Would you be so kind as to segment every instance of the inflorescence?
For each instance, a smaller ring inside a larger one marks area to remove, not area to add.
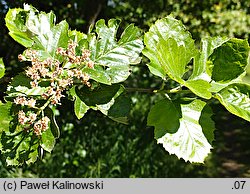
[[[42,99],[46,100],[46,103],[42,107],[37,107],[36,99],[32,97],[20,96],[14,99],[14,103],[23,106],[27,106],[31,110],[26,113],[22,110],[19,111],[18,116],[18,122],[23,126],[29,125],[33,126],[34,132],[37,136],[41,135],[43,131],[46,131],[49,127],[50,119],[42,114],[40,117],[41,112],[49,105],[56,105],[60,104],[61,98],[65,96],[62,94],[68,87],[73,85],[74,81],[81,81],[81,83],[86,85],[89,87],[91,86],[89,81],[90,77],[88,74],[82,71],[82,67],[94,68],[94,62],[90,60],[90,50],[83,49],[80,56],[76,55],[76,51],[77,43],[71,40],[70,39],[67,50],[61,47],[57,48],[56,54],[62,57],[64,62],[63,64],[71,64],[70,68],[64,68],[59,60],[48,58],[42,61],[39,58],[39,53],[35,50],[28,49],[24,53],[24,55],[20,54],[18,57],[19,61],[31,61],[32,66],[28,68],[25,72],[28,77],[32,80],[30,83],[31,88],[35,88],[40,87],[38,83],[45,82],[49,82],[50,84],[42,95]]]

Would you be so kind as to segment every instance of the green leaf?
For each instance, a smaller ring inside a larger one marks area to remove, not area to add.
[[[233,38],[221,45],[220,47],[216,48],[212,55],[209,58],[212,64],[211,66],[212,72],[212,79],[217,82],[229,82],[237,78],[246,71],[245,70],[245,69],[248,63],[249,48],[248,41],[234,38]]]
[[[76,115],[78,119],[80,119],[85,115],[89,108],[77,95],[74,103],[74,107],[75,115]]]
[[[234,83],[236,84],[232,84],[223,89],[215,95],[215,96],[228,111],[248,121],[250,121],[250,85],[243,84],[239,83]]]
[[[199,163],[203,163],[205,158],[210,152],[211,146],[209,143],[212,139],[207,140],[207,139],[203,132],[202,127],[199,122],[201,117],[201,113],[206,103],[200,100],[195,100],[188,103],[180,104],[182,116],[180,120],[180,126],[177,132],[172,134],[171,133],[167,133],[156,141],[164,145],[162,146],[171,154],[175,154],[178,158],[182,158],[186,161],[194,162]],[[206,129],[213,130],[215,129],[206,127]],[[209,114],[202,116],[210,116]],[[210,134],[207,131],[206,134]],[[210,139],[209,135],[206,135],[209,137]]]
[[[10,120],[11,122],[12,118],[10,111],[12,106],[12,103],[11,102],[3,103],[0,100],[0,134],[3,130],[4,131],[9,129]]]
[[[168,99],[163,99],[165,100],[158,101],[151,109],[148,115],[147,120],[147,125],[150,126],[154,126],[155,128],[154,132],[155,134],[155,138],[157,139],[163,136],[167,133],[175,133],[179,128],[180,124],[179,120],[181,116],[179,111],[172,101]]]
[[[117,84],[109,86],[109,85],[100,84],[100,85],[95,88],[92,90],[89,88],[85,86],[84,86],[80,88],[76,87],[76,93],[79,98],[88,106],[95,106],[101,104],[105,104],[111,101],[111,100],[116,94],[119,90],[121,86]]]
[[[202,38],[201,43],[201,50],[199,54],[194,58],[194,63],[193,70],[192,74],[189,79],[202,79],[208,81],[212,80],[211,79],[211,74],[208,72],[209,68],[207,63],[208,59],[215,49],[221,46],[221,45],[229,40],[229,38],[225,37],[205,37],[207,38]]]
[[[130,64],[136,64],[140,62],[140,58],[139,56],[143,48],[143,43],[141,39],[140,29],[131,24],[124,31],[118,41],[116,35],[119,25],[119,20],[112,19],[108,21],[108,25],[106,25],[104,20],[100,20],[95,24],[96,30],[96,34],[92,33],[88,34],[89,49],[91,52],[91,59],[95,64],[99,66],[103,66],[99,73],[101,74],[100,77],[104,78],[104,80],[97,77],[98,76],[90,77],[93,79],[102,83],[108,84],[121,82],[126,80],[130,73]],[[90,70],[93,74],[95,72]]]
[[[9,33],[11,37],[19,43],[26,47],[35,49],[47,53],[47,56],[54,58],[56,53],[56,49],[59,47],[67,47],[68,41],[69,40],[68,35],[68,25],[66,21],[63,21],[56,25],[55,24],[55,16],[52,12],[48,13],[43,12],[39,13],[35,8],[29,5],[25,4],[23,9],[17,8],[19,9],[10,9],[7,14],[5,19],[6,25],[10,32]]]
[[[206,104],[201,113],[200,120],[199,118],[199,123],[202,127],[202,130],[206,138],[211,145],[214,140],[214,134],[215,126],[214,122],[211,118],[213,114],[212,108],[207,104]]]
[[[145,33],[144,40],[146,47],[143,51],[143,54],[150,59],[150,64],[148,64],[150,71],[154,74],[163,78],[165,78],[166,74],[176,81],[180,81],[185,71],[186,66],[189,61],[197,54],[197,50],[195,46],[194,41],[189,33],[181,22],[175,19],[170,16],[159,20],[157,20],[155,24],[150,27],[149,32]]]
[[[0,58],[0,78],[2,78],[4,76],[5,72],[5,67],[3,61],[3,60],[4,59]]]
[[[127,124],[128,124],[128,117],[131,107],[131,100],[127,97],[123,95],[121,95],[116,98],[114,103],[108,111],[107,116],[113,120],[120,123]]]
[[[15,8],[17,9],[9,9],[9,10],[6,15],[5,19],[6,25],[9,30],[9,35],[16,41],[26,47],[31,47],[33,43],[33,40],[30,38],[31,34],[25,25],[27,14],[27,12],[20,8]]]
[[[201,79],[197,79],[198,75],[202,74],[205,70],[205,66],[200,59],[200,64],[198,63],[195,64],[194,71],[196,80],[191,79],[187,81],[184,80],[183,77],[187,70],[186,69],[187,65],[191,60],[193,58],[197,58],[199,53],[189,32],[185,28],[183,24],[179,21],[169,16],[169,17],[159,20],[155,23],[145,35],[144,42],[145,40],[146,47],[143,51],[143,54],[149,58],[151,62],[148,66],[151,72],[152,73],[165,79],[165,76],[168,75],[172,79],[189,88],[192,92],[201,97],[207,99],[209,99],[213,96],[209,90],[211,86],[208,81]]]
[[[70,38],[79,44],[80,41],[84,39],[87,39],[87,35],[83,33],[76,30],[71,31],[70,29],[68,32]]]
[[[79,120],[80,119],[86,114],[86,113],[89,109],[89,107],[78,97],[76,97],[74,104],[74,108],[75,114]]]
[[[7,93],[9,97],[13,97],[22,95],[35,96],[40,96],[45,93],[45,91],[48,89],[45,87],[40,87],[40,86],[33,88],[31,87],[30,83],[32,80],[28,77],[24,74],[26,73],[21,73],[19,74],[13,78],[11,82],[8,86],[7,90],[6,94]]]
[[[182,85],[184,85],[190,89],[193,93],[201,97],[206,99],[210,99],[212,96],[211,92],[209,91],[211,87],[210,83],[207,82],[207,81],[200,79],[196,80],[188,80]]]
[[[55,138],[50,128],[48,129],[44,132],[42,133],[40,146],[45,150],[49,152],[51,152],[53,150],[55,143]]]
[[[14,132],[12,132],[8,129],[4,129],[6,130],[1,133],[1,141],[0,145],[1,151],[3,157],[6,161],[7,165],[21,165],[25,163],[28,164],[33,163],[37,160],[38,152],[38,145],[39,147],[38,139],[33,136],[35,135],[31,132],[27,132],[20,127],[17,126]]]
[[[80,119],[84,116],[89,109],[89,108],[77,95],[75,91],[75,87],[72,87],[70,90],[70,95],[73,97],[74,101],[74,111],[77,118]]]
[[[107,116],[111,119],[117,122],[125,124],[128,124],[128,117],[130,110],[131,106],[131,102],[130,99],[123,94],[124,89],[125,88],[121,87],[119,89],[113,97],[108,103],[104,104],[98,104],[94,107],[91,107],[92,109],[101,111],[103,114]]]
[[[12,103],[8,102],[4,104],[1,101],[0,106],[0,147],[1,153],[3,157],[6,161],[7,165],[20,165],[24,163],[28,164],[33,163],[37,160],[37,156],[38,154],[37,150],[39,143],[38,144],[38,139],[34,136],[33,132],[28,132],[24,130],[24,129],[17,125],[18,120],[14,120],[18,117],[13,117]],[[14,126],[14,130],[12,129]],[[12,122],[13,124],[10,123]]]
[[[110,76],[102,65],[99,65],[95,64],[95,67],[93,69],[89,68],[87,68],[87,67],[83,69],[83,72],[87,73],[90,77],[92,79],[96,81],[104,84],[111,85],[111,82],[112,80]]]
[[[188,53],[188,51],[186,47],[185,49],[185,45],[178,44],[175,39],[171,38],[170,38],[166,40],[160,39],[157,48],[157,53],[155,53],[157,56],[161,66],[165,73],[172,79],[178,82],[183,82],[182,80],[182,76],[183,76],[186,70],[186,66],[189,61],[190,61],[193,56],[194,58],[194,53]]]
[[[50,129],[54,137],[55,138],[59,138],[60,134],[60,130],[57,124],[55,117],[55,115],[52,109],[48,107],[49,108],[46,108],[44,112],[45,112],[45,116],[46,115],[49,117],[50,121]]]

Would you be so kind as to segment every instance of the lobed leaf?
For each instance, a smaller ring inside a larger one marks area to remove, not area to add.
[[[25,131],[19,127],[15,124],[10,123],[12,122],[16,122],[18,121],[13,121],[12,108],[12,103],[8,102],[4,104],[1,101],[0,106],[0,141],[0,148],[3,158],[5,158],[7,165],[19,165],[25,163],[29,164],[35,162],[37,158],[37,154],[38,142],[36,138],[34,138],[32,134]],[[14,128],[14,130],[12,130],[12,129],[12,124]]]
[[[119,20],[113,19],[108,21],[108,25],[106,25],[104,20],[100,20],[95,24],[96,30],[96,34],[92,33],[88,34],[88,41],[89,43],[88,48],[91,52],[91,60],[97,65],[97,69],[92,70],[88,68],[84,69],[91,77],[93,79],[99,82],[106,84],[110,84],[125,81],[130,74],[130,64],[136,64],[140,62],[140,58],[139,56],[143,48],[143,43],[141,39],[140,29],[131,24],[124,30],[119,40],[117,42],[117,32],[119,25]]]
[[[151,62],[147,65],[152,73],[163,78],[167,75],[173,79],[177,81],[182,77],[185,72],[185,68],[188,62],[197,54],[197,50],[195,46],[194,41],[189,33],[181,22],[175,19],[170,16],[159,20],[155,24],[150,27],[149,32],[145,33],[144,40],[146,46],[144,50],[143,49],[143,54],[149,58]]]
[[[43,55],[46,54],[46,58],[49,57],[55,58],[56,50],[59,47],[67,47],[68,41],[69,40],[68,33],[68,25],[66,21],[63,21],[56,25],[55,24],[55,16],[52,12],[48,13],[43,12],[39,13],[35,8],[29,5],[25,4],[23,9],[20,8],[16,9],[10,9],[7,14],[5,19],[7,28],[9,29],[9,33],[12,38],[19,43],[28,48],[32,48],[39,51],[44,52]]]
[[[183,82],[182,77],[184,74],[186,70],[186,66],[187,64],[191,59],[193,57],[193,53],[189,53],[192,54],[192,55],[188,55],[187,50],[187,48],[185,48],[185,45],[178,45],[178,42],[172,38],[170,38],[166,40],[160,39],[158,44],[157,47],[157,53],[155,53],[157,56],[160,63],[161,67],[168,76],[172,79],[178,82]]]
[[[250,121],[250,85],[239,83],[233,83],[235,84],[231,84],[217,93],[215,96],[228,111],[248,121]]]
[[[186,161],[194,162],[199,163],[203,163],[206,157],[210,152],[211,146],[209,142],[212,142],[214,136],[210,134],[214,131],[214,126],[209,113],[200,115],[201,113],[206,104],[206,103],[200,100],[194,100],[188,103],[180,104],[181,114],[182,116],[179,121],[179,127],[176,133],[167,133],[161,137],[157,139],[157,142],[163,144],[163,147],[171,154],[175,154],[178,158],[182,158]],[[205,134],[203,133],[203,129],[201,119],[204,121],[209,121],[209,124],[205,126],[204,130]],[[167,120],[167,117],[164,118]]]
[[[38,157],[38,150],[40,145],[45,151],[51,152],[54,146],[55,142],[55,136],[52,130],[55,124],[53,118],[52,120],[51,115],[47,115],[50,117],[50,128],[43,132],[41,138],[36,136],[33,132],[33,129],[27,128],[19,125],[17,118],[18,107],[13,105],[10,101],[5,104],[0,103],[0,110],[1,108],[0,117],[0,140],[1,138],[0,145],[0,149],[3,157],[6,161],[7,165],[21,165],[25,163],[28,164],[34,163]],[[47,108],[45,113],[48,113]]]
[[[9,31],[9,35],[17,42],[25,47],[31,47],[33,44],[33,40],[30,38],[31,32],[29,32],[25,24],[26,23],[27,11],[23,10],[25,9],[18,8],[14,8],[16,9],[9,9],[9,10],[6,15],[5,19],[6,25]]]
[[[210,85],[206,80],[196,78],[205,70],[205,64],[200,63],[196,63],[194,70],[194,75],[197,80],[190,79],[186,82],[183,77],[187,70],[186,69],[187,65],[191,60],[193,58],[197,58],[199,53],[189,32],[187,31],[182,23],[169,16],[169,17],[159,20],[155,23],[145,35],[144,42],[145,40],[146,47],[142,53],[150,59],[150,64],[148,64],[149,68],[152,73],[165,79],[165,76],[168,75],[172,79],[189,88],[192,92],[201,97],[209,100],[212,96],[211,92],[209,91]]]

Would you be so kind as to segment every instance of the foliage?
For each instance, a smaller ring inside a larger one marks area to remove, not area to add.
[[[55,24],[55,16],[52,12],[48,13],[40,12],[30,5],[25,4],[24,9],[10,9],[6,16],[6,24],[13,39],[27,48],[24,53],[19,55],[19,60],[31,62],[31,66],[27,68],[25,72],[14,77],[7,90],[6,103],[0,105],[4,111],[1,115],[4,119],[4,127],[1,131],[1,151],[8,165],[29,164],[36,161],[39,155],[42,156],[43,150],[51,152],[55,144],[55,139],[59,137],[59,130],[55,118],[56,105],[60,105],[61,98],[66,96],[74,102],[74,112],[78,119],[82,118],[89,109],[98,110],[113,120],[126,124],[131,102],[126,95],[126,88],[121,83],[127,79],[131,72],[131,66],[140,62],[140,54],[143,48],[140,30],[133,25],[129,25],[118,38],[117,33],[120,20],[111,19],[106,26],[104,19],[96,23],[95,28],[90,28],[88,34],[70,30],[66,21]],[[200,51],[195,45],[191,35],[180,21],[169,16],[155,22],[146,33],[144,38],[145,48],[142,53],[151,60],[148,65],[150,72],[162,79],[163,86],[153,92],[161,95],[161,100],[152,107],[147,120],[149,126],[155,126],[155,137],[170,154],[174,154],[186,161],[203,163],[212,148],[214,124],[210,117],[212,113],[206,104],[215,97],[232,113],[249,121],[249,86],[241,80],[245,73],[248,62],[249,48],[247,41],[234,38],[203,38]],[[164,84],[169,82],[170,79],[177,88],[165,88]],[[228,53],[231,57],[225,57]]]
[[[16,111],[10,111],[6,116],[13,116],[11,127],[7,127],[1,130],[1,149],[8,165],[18,165],[18,164],[34,162],[42,151],[37,150],[44,150],[51,152],[55,143],[55,139],[59,137],[58,129],[52,109],[60,103],[61,98],[65,96],[67,90],[69,95],[75,102],[75,114],[80,118],[85,114],[87,107],[97,110],[101,109],[105,109],[107,115],[116,121],[125,122],[127,110],[122,112],[117,112],[113,110],[119,105],[121,105],[121,99],[117,97],[123,92],[122,86],[116,84],[111,86],[100,84],[103,83],[108,84],[117,83],[125,80],[130,75],[129,64],[137,64],[140,60],[138,59],[143,46],[139,29],[131,25],[126,28],[122,34],[118,42],[116,33],[118,28],[119,20],[109,20],[107,27],[103,19],[97,22],[95,32],[90,32],[86,35],[76,31],[70,31],[66,20],[55,25],[55,15],[51,12],[49,13],[39,12],[32,6],[25,4],[23,9],[10,9],[6,16],[6,25],[10,31],[10,35],[15,40],[27,48],[24,53],[19,55],[19,61],[30,61],[32,65],[25,72],[14,77],[7,91],[8,95],[6,98],[11,103],[10,107]],[[12,146],[8,146],[14,138],[17,144]],[[24,140],[26,147],[21,146]],[[26,141],[30,142],[30,147],[29,145]]]
[[[145,41],[146,47],[143,52],[150,60],[149,69],[152,73],[164,79],[167,76],[179,83],[178,90],[185,86],[198,96],[205,99],[210,99],[211,97],[220,96],[220,100],[225,107],[231,112],[247,120],[249,112],[246,107],[248,103],[247,95],[249,90],[247,84],[241,83],[244,88],[244,94],[239,90],[235,90],[237,99],[232,99],[230,91],[226,96],[223,88],[235,81],[236,82],[241,82],[240,77],[245,71],[248,62],[249,48],[247,41],[236,39],[230,39],[216,38],[202,41],[201,51],[197,50],[189,33],[181,23],[171,17],[167,17],[156,22],[145,35]],[[163,112],[163,105],[155,105],[149,114],[148,124],[156,127],[156,134],[159,130],[159,124],[163,137],[156,136],[158,143],[162,143],[165,149],[171,154],[173,153],[187,161],[194,162],[203,162],[205,157],[209,154],[211,147],[210,143],[214,140],[208,138],[202,131],[203,126],[199,122],[203,108],[206,103],[193,97],[188,103],[180,101],[179,99],[165,102],[164,115],[160,116],[159,120],[155,119],[159,113]],[[190,77],[184,79],[184,74],[189,71],[186,67],[193,57],[194,61],[193,70]],[[158,123],[162,120],[169,118],[170,113],[173,121],[171,126],[167,123]],[[222,83],[223,86],[217,91],[215,90],[218,83]],[[213,125],[208,128],[210,134],[214,130]],[[243,108],[231,108],[232,100],[235,106]],[[170,90],[170,93],[177,91]],[[177,111],[178,109],[179,113],[172,113]],[[203,119],[208,121],[208,117]],[[206,116],[211,117],[207,113]],[[214,86],[212,89],[212,82]],[[162,131],[165,127],[164,133]]]
[[[1,59],[0,57],[0,77],[1,79],[4,75],[5,71],[5,67],[3,61],[2,57]]]

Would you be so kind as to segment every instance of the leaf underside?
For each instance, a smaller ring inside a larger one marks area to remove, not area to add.
[[[180,104],[180,109],[177,107],[174,109],[180,111],[176,116],[179,120],[178,127],[177,131],[173,133],[167,132],[169,126],[168,122],[172,122],[173,115],[171,114],[174,104],[169,105],[169,100],[165,100],[158,103],[150,112],[148,120],[151,125],[155,126],[156,134],[160,131],[161,133],[159,138],[157,138],[157,142],[162,144],[165,149],[171,154],[175,154],[178,158],[182,158],[187,161],[198,163],[203,163],[206,157],[210,152],[211,147],[212,149],[211,143],[214,138],[213,133],[214,129],[214,125],[211,119],[211,112],[207,108],[204,112],[203,109],[205,107],[206,103],[200,100],[194,100],[190,102],[186,102],[185,104]],[[160,115],[160,113],[155,113],[162,110],[165,109],[165,114]],[[155,119],[158,114],[159,120]],[[165,131],[163,136],[162,132]],[[181,115],[181,118],[178,116]]]

